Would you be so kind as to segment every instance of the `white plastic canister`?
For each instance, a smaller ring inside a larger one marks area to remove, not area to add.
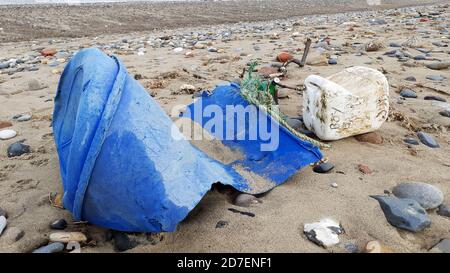
[[[355,135],[371,132],[377,130],[383,123],[387,119],[389,110],[389,85],[385,76],[380,72],[370,68],[357,66],[348,68],[343,71],[326,78],[315,75],[309,76],[305,81],[306,91],[303,96],[303,118],[305,126],[316,134],[321,140],[336,140]]]

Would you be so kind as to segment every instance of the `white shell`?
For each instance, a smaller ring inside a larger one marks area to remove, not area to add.
[[[376,130],[387,120],[389,109],[389,85],[385,76],[380,71],[365,67],[352,67],[326,78],[315,75],[308,76],[305,81],[306,91],[303,97],[303,118],[305,126],[316,134],[321,140],[336,140],[355,135],[371,132]]]
[[[7,129],[5,130],[1,130],[0,133],[0,138],[1,140],[5,140],[10,139],[16,136],[17,134],[17,132],[13,130]]]

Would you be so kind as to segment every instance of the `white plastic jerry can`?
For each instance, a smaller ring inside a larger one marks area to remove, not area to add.
[[[371,132],[377,130],[383,123],[387,119],[389,110],[389,85],[386,77],[380,72],[370,68],[357,66],[348,68],[343,71],[326,78],[315,75],[308,76],[305,81],[306,91],[303,96],[303,120],[306,127],[317,135],[321,140],[336,140],[355,135]]]

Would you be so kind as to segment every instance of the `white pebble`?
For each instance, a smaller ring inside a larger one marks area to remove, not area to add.
[[[0,235],[1,235],[6,227],[7,223],[7,221],[5,217],[4,216],[0,216]]]
[[[17,132],[13,130],[7,129],[5,130],[1,130],[0,133],[0,138],[1,140],[5,140],[10,139],[16,136],[17,134]]]

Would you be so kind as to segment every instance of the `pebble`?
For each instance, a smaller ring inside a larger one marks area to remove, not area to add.
[[[431,96],[426,96],[425,95],[424,100],[433,100],[438,101],[445,102],[447,101],[443,98],[438,96],[429,95]]]
[[[225,228],[229,223],[227,221],[221,220],[219,221],[218,221],[215,228]]]
[[[398,48],[403,47],[398,43],[392,42],[388,45],[391,47]]]
[[[290,53],[284,52],[282,52],[277,55],[277,59],[278,61],[283,63],[293,59],[294,58]]]
[[[20,115],[18,118],[17,116],[17,121],[22,122],[23,122],[31,120],[32,116],[31,114],[24,114]]]
[[[431,222],[425,210],[421,207],[419,203],[412,199],[401,199],[396,197],[384,196],[370,196],[378,201],[381,207],[388,222],[392,225],[398,228],[408,230],[414,232],[418,232],[423,230],[431,225]]]
[[[326,248],[335,245],[339,243],[339,239],[338,235],[342,234],[343,230],[340,224],[331,219],[325,218],[318,222],[310,223],[304,225],[304,233],[309,240],[315,243],[320,246],[322,246]]]
[[[408,144],[413,145],[419,145],[419,143],[416,139],[410,138],[405,138],[403,141]]]
[[[414,60],[418,61],[422,60],[426,60],[426,56],[422,55],[417,55],[419,56],[415,56],[414,59]]]
[[[13,143],[8,147],[7,152],[7,156],[11,158],[12,157],[20,156],[27,153],[30,153],[30,146],[23,143],[23,141],[19,141],[14,143]]]
[[[7,127],[11,127],[13,124],[11,122],[7,121],[0,121],[0,129],[7,128]]]
[[[338,184],[336,183],[332,183],[330,186],[334,188],[338,188]]]
[[[371,169],[366,165],[362,164],[360,164],[358,165],[358,169],[361,173],[365,174],[369,174],[368,175],[373,173]]]
[[[450,118],[450,111],[448,110],[442,110],[444,111],[440,111],[439,114],[442,116]]]
[[[243,194],[239,194],[234,200],[233,204],[237,206],[244,207],[249,207],[253,204],[257,204],[261,202],[255,196],[248,194],[241,193]]]
[[[417,133],[417,135],[422,143],[427,146],[433,148],[439,148],[440,146],[435,139],[431,136],[424,132],[421,131]]]
[[[17,135],[17,132],[13,130],[7,129],[5,130],[1,130],[0,133],[0,138],[1,140],[5,140],[13,138]]]
[[[42,56],[46,57],[55,55],[58,52],[55,49],[51,48],[46,48],[41,51]]]
[[[450,205],[446,204],[441,204],[438,209],[437,214],[442,216],[449,217],[450,217]]]
[[[431,63],[426,65],[427,68],[434,70],[443,70],[449,68],[450,68],[450,62],[434,62],[436,63]]]
[[[16,227],[8,227],[5,232],[4,235],[5,239],[11,243],[17,242],[18,241],[23,238],[23,237],[25,233],[24,231]]]
[[[5,216],[0,216],[0,236],[1,236],[7,225],[7,220]]]
[[[33,251],[32,253],[55,253],[62,252],[64,249],[64,244],[60,242],[55,242],[39,248]]]
[[[364,134],[355,136],[355,139],[360,142],[365,142],[375,144],[381,144],[383,143],[383,139],[381,135],[379,133],[375,132],[372,132]]]
[[[290,127],[297,131],[298,131],[303,127],[303,123],[301,119],[297,118],[293,118],[289,117],[286,120],[286,121]]]
[[[59,242],[63,243],[74,242],[83,242],[87,241],[87,238],[83,233],[79,232],[57,232],[50,234],[49,239],[53,242]]]
[[[317,173],[327,173],[334,169],[334,165],[330,163],[326,162],[327,163],[322,163],[313,167],[313,171]]]
[[[329,59],[328,63],[331,65],[337,65],[338,63],[337,59],[333,58]]]
[[[428,80],[437,81],[443,81],[447,78],[441,75],[431,75],[426,77]]]
[[[400,96],[404,97],[405,98],[417,98],[417,96],[416,92],[410,89],[404,89],[400,92]]]
[[[429,184],[418,182],[407,182],[405,183],[401,183],[394,188],[392,192],[395,196],[399,198],[403,198],[412,199],[418,202],[425,210],[437,208],[440,204],[441,205],[444,199],[444,196],[441,190],[434,186]]]
[[[51,223],[50,227],[53,229],[58,230],[64,230],[67,226],[67,221],[66,223],[65,219],[61,219],[57,220],[52,223]]]
[[[450,239],[444,239],[442,240],[430,250],[430,252],[437,253],[450,253]]]
[[[114,232],[113,234],[113,238],[115,249],[120,252],[122,252],[133,248],[137,246],[137,243],[133,241],[131,241],[127,234],[126,234],[122,232]]]
[[[418,80],[413,76],[408,76],[409,77],[405,78],[406,81],[410,81],[415,82]]]

